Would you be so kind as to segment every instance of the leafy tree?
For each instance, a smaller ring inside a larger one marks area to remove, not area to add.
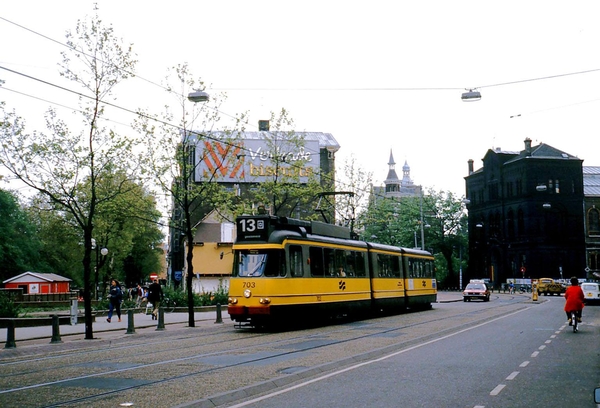
[[[319,193],[333,191],[333,178],[328,174],[321,174],[313,173],[303,174],[302,170],[307,162],[306,158],[299,155],[291,159],[287,152],[302,151],[305,146],[305,140],[302,133],[298,133],[293,130],[294,123],[287,111],[283,108],[278,115],[271,113],[269,131],[263,133],[271,165],[273,169],[272,174],[268,179],[255,184],[244,196],[242,202],[243,208],[248,208],[255,204],[262,205],[274,215],[307,219],[316,219],[320,216],[313,211],[315,198]]]
[[[438,277],[447,287],[458,287],[456,269],[461,267],[460,262],[467,263],[465,247],[467,238],[466,217],[462,203],[462,199],[458,198],[451,192],[438,192],[430,190],[421,197],[383,198],[372,202],[365,212],[361,213],[359,217],[359,224],[364,227],[363,239],[398,246],[424,248],[434,254],[438,271]]]
[[[112,27],[103,24],[97,13],[88,20],[79,20],[74,32],[68,31],[66,35],[68,50],[63,52],[60,75],[82,87],[79,113],[86,129],[74,133],[52,108],[46,114],[46,123],[49,133],[27,133],[24,121],[13,112],[8,112],[2,107],[0,138],[2,149],[0,153],[0,164],[27,186],[43,194],[54,210],[67,212],[79,228],[84,245],[83,268],[85,323],[85,339],[93,339],[91,296],[92,241],[98,208],[127,191],[129,187],[124,185],[113,191],[99,191],[96,184],[106,171],[114,172],[117,167],[132,179],[137,179],[134,149],[135,143],[133,139],[119,135],[102,125],[101,120],[105,115],[105,105],[117,85],[132,75],[136,63],[130,46],[123,46],[122,42],[115,38]],[[86,196],[85,202],[78,201],[81,196]],[[84,186],[90,190],[81,191]]]
[[[31,223],[28,214],[21,206],[16,196],[10,192],[0,189],[0,281],[13,277],[28,270],[42,272],[47,271],[43,264],[39,254],[42,245],[35,233],[35,225]]]
[[[343,169],[336,178],[336,190],[335,205],[336,219],[338,223],[350,227],[354,232],[357,214],[366,211],[369,192],[373,177],[372,172],[366,172],[358,163],[355,156],[351,155],[343,164]]]
[[[73,227],[65,218],[67,213],[55,210],[54,206],[50,205],[44,194],[39,193],[28,201],[26,210],[36,229],[36,237],[41,241],[40,256],[47,265],[47,271],[71,278],[73,287],[83,288],[83,280],[81,262],[83,255],[81,234],[79,229]]]
[[[232,130],[225,129],[218,132],[218,137],[212,136],[212,126],[219,121],[220,98],[211,98],[211,107],[202,104],[190,106],[187,95],[195,90],[205,88],[204,83],[199,79],[194,79],[188,69],[187,65],[183,64],[173,68],[167,79],[175,83],[167,85],[168,94],[175,99],[179,113],[176,118],[174,111],[168,106],[160,118],[141,111],[135,125],[146,141],[148,146],[148,156],[146,160],[146,171],[153,176],[155,182],[166,194],[172,198],[174,215],[171,229],[177,232],[171,235],[178,240],[183,236],[187,244],[185,257],[187,301],[190,327],[195,327],[194,308],[194,296],[192,288],[193,276],[193,245],[196,226],[208,211],[220,207],[230,200],[230,196],[217,181],[220,176],[220,168],[216,167],[205,172],[199,171],[200,165],[208,155],[215,151],[215,142],[232,148],[236,145]],[[219,157],[224,160],[228,155],[228,150]],[[202,131],[194,131],[194,128],[206,129]],[[241,117],[235,124],[241,123]],[[179,241],[170,245],[179,244]]]

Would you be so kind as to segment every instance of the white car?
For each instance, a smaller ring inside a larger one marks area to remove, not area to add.
[[[596,283],[582,283],[581,285],[585,298],[584,302],[587,304],[600,302],[600,284]]]

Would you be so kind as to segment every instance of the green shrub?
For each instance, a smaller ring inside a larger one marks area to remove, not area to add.
[[[8,294],[0,292],[0,317],[7,318],[14,318],[19,317],[21,310],[21,306],[17,304],[12,300]]]

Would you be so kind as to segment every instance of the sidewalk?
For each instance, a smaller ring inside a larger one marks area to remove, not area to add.
[[[46,326],[26,327],[19,327],[15,328],[15,341],[18,347],[20,341],[40,339],[51,339],[53,334],[51,324]],[[96,320],[93,324],[93,331],[95,336],[99,333],[117,331],[127,332],[128,326],[128,312],[122,313],[122,321],[118,323],[118,318],[114,315],[111,323],[107,323],[105,315],[97,315]],[[139,329],[153,327],[158,326],[158,320],[153,320],[151,315],[138,312],[134,313],[134,328]],[[76,325],[64,324],[59,325],[60,336],[72,336],[76,335],[85,336],[85,326],[82,322]],[[173,313],[164,313],[164,322],[165,326],[172,324],[186,324],[188,321],[188,313],[175,312]],[[446,303],[463,301],[462,292],[451,292],[441,291],[437,293],[437,303]],[[215,322],[217,318],[217,313],[215,309],[203,312],[195,312],[194,316],[195,322],[206,321],[210,321]],[[8,329],[4,328],[0,330],[0,348],[3,348],[6,342]],[[222,321],[226,322],[230,321],[226,307],[221,314]]]
[[[441,291],[437,292],[437,303],[446,303],[463,301],[463,296],[462,292],[454,291]]]
[[[52,324],[47,326],[27,327],[19,327],[15,328],[15,341],[18,348],[20,341],[40,339],[47,339],[49,342],[52,337]],[[114,315],[111,323],[108,323],[105,315],[100,315],[96,316],[96,320],[93,324],[93,332],[95,337],[99,333],[105,332],[118,331],[126,332],[128,328],[128,312],[122,313],[122,321],[118,323],[118,317]],[[139,329],[151,327],[155,327],[159,324],[157,320],[152,320],[152,315],[138,312],[134,314],[134,328]],[[76,325],[64,324],[59,325],[60,337],[65,336],[80,335],[83,340],[85,333],[85,324],[80,323]],[[164,313],[164,323],[166,327],[171,324],[181,324],[188,323],[188,313],[173,312],[175,313]],[[216,321],[217,315],[216,309],[204,312],[195,312],[194,316],[195,322],[204,321]],[[6,342],[8,329],[4,328],[0,330],[0,348],[4,348]],[[229,321],[229,316],[225,310],[222,314],[222,319],[224,322]]]

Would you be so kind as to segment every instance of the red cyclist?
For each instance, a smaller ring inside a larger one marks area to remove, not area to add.
[[[572,324],[571,317],[571,312],[575,311],[577,322],[581,322],[582,310],[584,306],[584,294],[579,284],[579,280],[575,277],[570,278],[571,286],[566,289],[564,296],[566,301],[564,309],[568,318],[569,326],[573,325]]]

